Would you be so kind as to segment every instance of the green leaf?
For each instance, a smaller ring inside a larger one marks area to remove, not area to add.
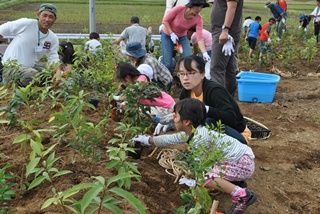
[[[21,135],[20,135],[14,139],[13,144],[20,143],[28,140],[31,139],[31,136],[27,134],[23,134]]]
[[[41,152],[41,148],[42,144],[40,147],[38,143],[31,139],[30,141],[30,145],[33,151],[35,151],[36,154],[40,156],[42,151]]]
[[[117,214],[122,214],[123,213],[121,209],[115,205],[110,203],[103,203],[103,206],[113,212]]]
[[[56,177],[67,174],[74,173],[72,171],[68,170],[64,170],[62,171],[61,171],[57,173],[54,175],[53,174],[53,178]]]
[[[135,209],[141,214],[146,214],[145,208],[144,207],[141,203],[137,198],[127,191],[117,187],[115,187],[111,189],[108,191],[112,192],[125,199],[134,206]]]
[[[35,168],[38,164],[40,160],[40,159],[41,158],[37,157],[35,158],[29,162],[26,168],[26,177],[27,179],[29,175],[35,172]]]
[[[46,178],[44,176],[40,176],[38,177],[34,180],[32,181],[28,189],[29,190],[37,186],[42,183],[42,181]]]
[[[108,180],[107,185],[108,187],[111,183],[116,182],[119,180],[126,179],[126,178],[141,177],[138,175],[134,175],[124,172],[123,173],[119,173],[118,175],[113,177]]]
[[[117,160],[112,160],[104,167],[107,169],[109,169],[119,164],[120,162]]]
[[[41,210],[47,208],[48,207],[53,203],[57,203],[58,204],[59,203],[58,199],[54,198],[49,198],[51,199],[46,200],[44,204],[41,206]]]
[[[104,186],[103,185],[99,186],[97,184],[97,186],[88,191],[84,196],[81,201],[81,213],[85,213],[84,212],[88,206],[89,206],[91,202],[92,203],[93,198],[97,196],[103,189]]]

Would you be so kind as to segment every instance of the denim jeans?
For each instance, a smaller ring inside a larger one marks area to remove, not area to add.
[[[241,143],[247,145],[247,143],[243,135],[236,130],[227,125],[224,124],[224,130],[223,130],[225,134],[236,139]],[[217,121],[215,121],[215,120],[211,118],[207,118],[205,122],[210,126],[214,125],[214,127],[216,127]]]
[[[162,63],[168,68],[171,73],[172,75],[173,73],[172,60],[173,54],[173,50],[175,45],[172,41],[170,35],[164,34],[166,33],[161,32],[161,42],[162,54],[163,58],[162,59]],[[182,57],[184,57],[192,55],[192,53],[189,40],[187,37],[187,35],[186,35],[182,37],[179,37],[179,44],[181,44],[183,49]]]

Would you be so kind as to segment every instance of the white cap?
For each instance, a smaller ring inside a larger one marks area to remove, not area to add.
[[[147,64],[142,64],[138,66],[137,69],[137,71],[138,69],[140,73],[146,75],[150,80],[150,82],[153,78],[153,71],[152,67]]]

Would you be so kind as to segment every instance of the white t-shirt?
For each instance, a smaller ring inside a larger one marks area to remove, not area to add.
[[[17,20],[8,22],[0,26],[0,34],[3,36],[15,36],[7,48],[4,54],[2,61],[4,63],[10,60],[16,60],[18,64],[28,67],[34,67],[37,62],[45,55],[46,55],[49,63],[58,62],[59,60],[58,52],[59,42],[58,38],[50,29],[47,34],[44,34],[39,31],[38,20],[34,19],[21,18]],[[36,53],[36,47],[40,47],[38,53]],[[39,45],[37,44],[39,39]],[[37,34],[40,33],[40,36]]]
[[[251,19],[250,19],[246,19],[243,23],[243,28],[251,26],[249,25],[255,21]]]
[[[320,15],[320,7],[316,7],[312,13],[310,14],[315,16],[317,15]],[[314,17],[313,23],[320,21],[320,17]]]
[[[94,39],[90,39],[92,40],[88,40],[85,44],[86,50],[87,50],[91,53],[93,54],[97,54],[98,52],[103,51],[101,43],[98,40]]]

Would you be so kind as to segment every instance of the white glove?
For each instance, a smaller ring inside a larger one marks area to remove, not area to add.
[[[151,143],[150,145],[149,140],[150,136],[142,135],[138,135],[138,136],[131,139],[132,141],[136,141],[140,142],[142,146],[151,146]]]
[[[179,180],[179,184],[185,184],[190,187],[195,187],[196,185],[196,181],[194,179],[180,178]]]
[[[286,21],[283,17],[281,20],[284,25],[286,22]]]
[[[204,52],[203,55],[203,59],[206,61],[210,61],[211,59],[207,52]]]
[[[300,29],[301,29],[301,26],[297,27]]]
[[[267,41],[268,42],[269,42],[270,44],[271,40],[269,37]]]
[[[120,96],[116,95],[114,95],[113,98],[115,101],[120,101]]]
[[[206,111],[207,114],[209,110],[209,106],[205,105]]]
[[[163,22],[159,27],[159,33],[160,35],[164,26]]]
[[[159,135],[161,133],[161,129],[163,133],[166,133],[167,129],[168,129],[169,125],[164,125],[160,123],[158,123],[153,134],[154,135]]]
[[[226,43],[224,44],[222,50],[222,54],[223,52],[225,56],[229,56],[227,55],[231,56],[232,52],[234,52],[233,41],[234,41],[232,37],[233,36],[228,35],[228,39]]]
[[[304,31],[307,32],[307,28],[304,28]]]
[[[176,44],[177,39],[179,42],[179,39],[177,35],[173,32],[170,34],[171,39],[174,44]]]

